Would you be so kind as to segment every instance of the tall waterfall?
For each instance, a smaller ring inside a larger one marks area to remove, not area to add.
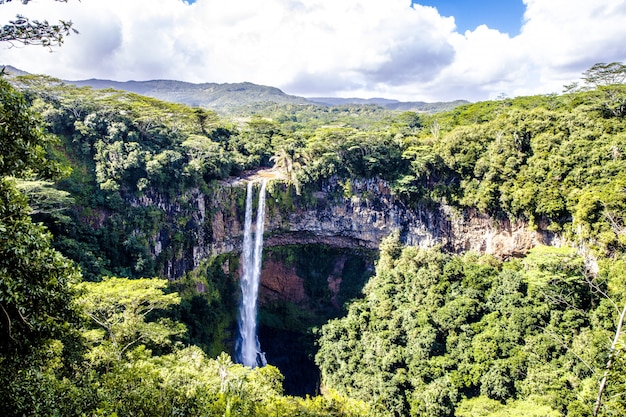
[[[261,270],[264,226],[266,184],[268,180],[262,179],[258,202],[255,230],[255,239],[252,238],[252,212],[254,188],[251,180],[247,185],[244,231],[243,252],[243,269],[240,284],[242,292],[242,299],[239,314],[238,360],[244,365],[254,367],[267,365],[264,355],[261,351],[257,333],[257,300]]]

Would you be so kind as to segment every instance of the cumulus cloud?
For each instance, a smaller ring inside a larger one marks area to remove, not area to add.
[[[412,4],[410,0],[240,0],[229,2],[221,0],[198,0],[192,4],[177,0],[91,0],[62,4],[48,0],[37,0],[24,7],[19,1],[0,5],[0,21],[7,21],[17,13],[50,20],[71,19],[81,34],[69,36],[64,46],[52,52],[36,47],[9,48],[0,44],[0,61],[34,73],[44,73],[66,79],[107,78],[118,80],[177,79],[194,82],[238,82],[247,81],[280,87],[288,93],[304,95],[379,96],[409,100],[488,99],[504,93],[510,96],[558,91],[563,84],[578,78],[581,72],[596,62],[622,61],[626,55],[623,23],[626,19],[626,0],[524,0],[526,11],[520,36],[512,37],[484,26],[462,33],[456,31],[454,18],[441,16],[435,8]]]
[[[626,46],[623,41],[626,30],[624,23],[626,16],[626,1],[622,0],[571,1],[563,0],[524,0],[527,7],[525,15],[526,22],[522,31],[525,52],[539,66],[544,81],[557,80],[564,76],[573,77],[597,62],[623,61],[626,57]]]

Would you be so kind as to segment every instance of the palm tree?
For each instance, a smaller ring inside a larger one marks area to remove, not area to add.
[[[283,171],[288,182],[296,187],[297,194],[299,195],[301,190],[301,184],[296,173],[303,169],[303,162],[307,159],[305,155],[291,149],[287,150],[284,146],[278,149],[277,153],[269,159],[274,162],[274,168]]]
[[[274,161],[274,168],[282,171],[287,175],[287,180],[291,182],[292,179],[293,165],[294,164],[292,155],[283,147],[281,147],[276,154],[270,157],[270,161]]]

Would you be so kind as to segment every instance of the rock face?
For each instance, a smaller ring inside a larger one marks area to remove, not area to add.
[[[334,179],[324,184],[319,191],[313,194],[313,202],[294,201],[293,210],[284,210],[281,205],[268,203],[269,207],[265,223],[266,236],[265,245],[270,246],[303,243],[323,243],[339,247],[361,247],[377,249],[382,239],[397,229],[404,244],[425,248],[440,245],[445,249],[456,253],[468,251],[490,254],[503,258],[522,255],[538,244],[558,244],[555,234],[540,230],[532,230],[523,221],[497,220],[473,210],[458,212],[448,206],[440,206],[434,209],[420,208],[412,210],[392,194],[389,184],[379,179],[351,181],[349,195],[345,195],[345,185]],[[210,253],[215,254],[239,250],[242,232],[240,220],[232,219],[226,222],[224,212],[217,211],[212,229],[213,233]],[[284,184],[268,189],[270,199],[274,198],[279,202],[279,194],[285,192]],[[231,214],[237,211],[231,205]]]
[[[206,206],[207,196],[196,189],[191,189],[184,196],[173,202],[161,194],[149,191],[139,197],[129,198],[129,204],[134,207],[151,207],[158,208],[164,215],[161,229],[150,239],[150,250],[152,257],[156,259],[160,257],[162,259],[163,267],[161,274],[171,279],[179,277],[198,266],[201,260],[207,257],[209,253],[206,249],[210,237],[205,230],[205,226],[209,221]],[[194,242],[190,245],[181,244],[176,234],[172,233],[173,225],[180,224],[181,219],[187,219],[184,225],[184,230],[188,237],[187,241]]]
[[[280,300],[288,300],[297,304],[302,304],[309,301],[304,289],[304,279],[297,275],[295,268],[287,266],[282,262],[277,261],[273,259],[268,259],[263,265],[260,282],[259,303],[261,305],[270,302]]]
[[[447,206],[410,208],[392,194],[388,183],[379,179],[353,180],[348,183],[336,178],[325,182],[317,192],[299,196],[283,182],[277,181],[269,183],[265,224],[265,247],[276,246],[319,243],[342,248],[378,248],[380,241],[394,231],[399,231],[404,244],[425,248],[439,245],[445,250],[457,253],[468,251],[490,254],[503,259],[522,255],[538,244],[559,244],[558,238],[548,231],[532,230],[523,221],[497,220],[473,210],[459,211]],[[172,222],[178,216],[187,216],[188,220],[185,229],[190,245],[174,250],[174,256],[165,262],[164,275],[174,278],[198,266],[201,261],[209,256],[241,251],[243,236],[243,208],[246,190],[244,181],[219,183],[209,195],[193,189],[181,198],[187,205],[166,202],[164,198],[148,193],[130,204],[158,206]],[[152,238],[152,254],[156,257],[172,242],[162,230]]]

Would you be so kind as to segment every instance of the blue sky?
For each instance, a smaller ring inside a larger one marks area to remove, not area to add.
[[[522,26],[525,7],[522,0],[421,0],[412,2],[424,5],[436,7],[442,15],[455,17],[456,26],[458,31],[462,33],[468,30],[474,30],[478,25],[485,24],[491,28],[507,33],[512,36],[518,35]]]
[[[563,85],[579,80],[582,72],[598,62],[626,61],[626,0],[421,0],[417,3],[407,0],[101,0],[59,2],[40,0],[24,5],[18,1],[0,3],[0,25],[21,13],[34,19],[72,20],[81,34],[69,36],[61,48],[12,47],[0,43],[0,64],[8,64],[32,73],[41,73],[68,80],[99,78],[118,80],[174,79],[192,82],[232,83],[245,81],[277,87],[288,93],[302,96],[381,97],[409,101],[486,100],[505,94],[510,97],[534,94],[561,93]]]

